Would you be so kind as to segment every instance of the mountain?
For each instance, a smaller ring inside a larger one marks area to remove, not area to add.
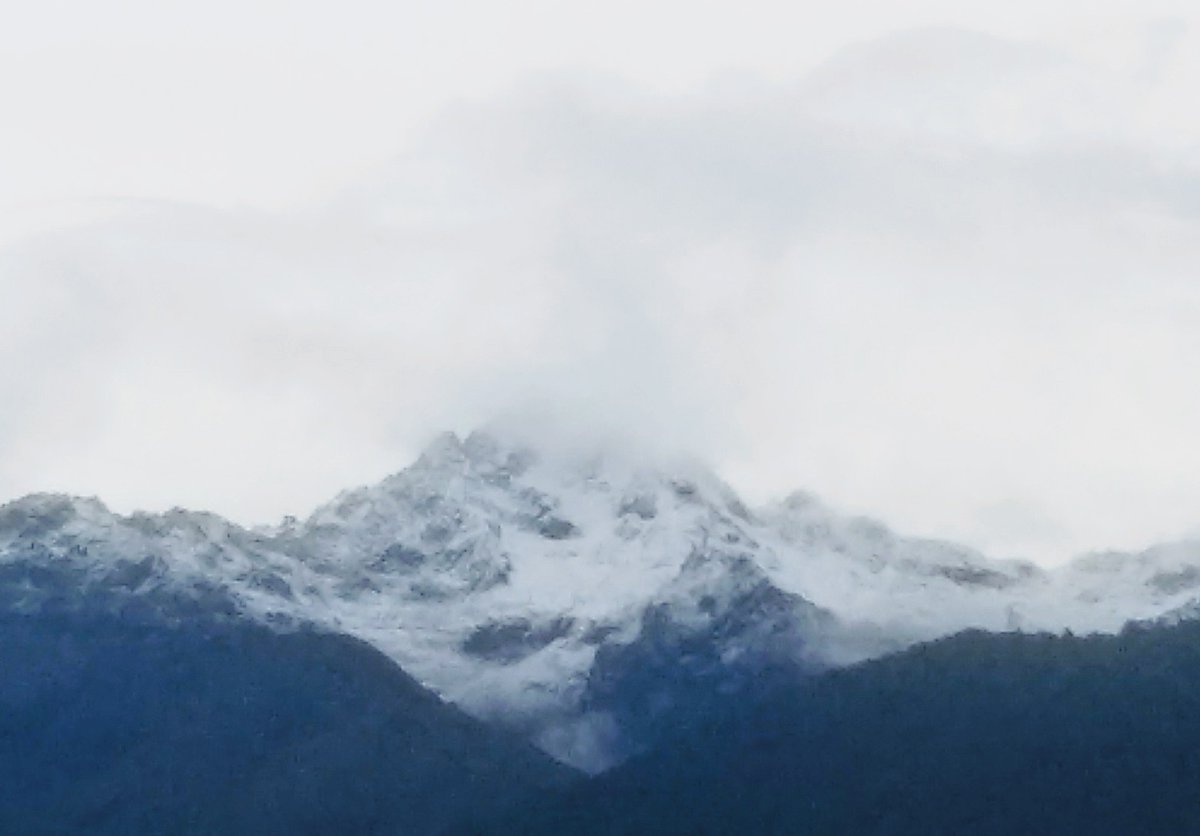
[[[119,562],[106,573],[85,573],[78,564],[30,549],[25,557],[8,556],[0,571],[0,833],[56,833],[299,834],[346,833],[434,834],[470,811],[500,811],[572,781],[574,774],[515,736],[485,726],[440,700],[363,641],[298,625],[274,629],[239,616],[237,604],[218,588],[200,585],[177,592],[154,586],[154,557]]]
[[[873,661],[791,683],[750,706],[731,704],[668,745],[577,786],[541,799],[510,816],[461,828],[463,834],[799,834],[1062,834],[1199,833],[1200,822],[1200,622],[1171,627],[1129,627],[1118,635],[1069,636],[967,632]]]
[[[280,629],[303,623],[362,640],[391,658],[426,687],[474,716],[520,733],[557,758],[594,773],[659,744],[686,718],[700,716],[733,693],[751,700],[762,683],[837,668],[966,629],[1116,633],[1128,621],[1186,615],[1200,596],[1200,544],[1180,543],[1133,555],[1090,555],[1051,572],[1020,561],[996,560],[953,543],[902,537],[876,521],[839,514],[803,491],[763,508],[750,508],[721,479],[697,464],[597,444],[572,447],[507,432],[438,437],[414,464],[377,484],[344,492],[306,518],[252,531],[210,514],[176,510],[161,514],[116,515],[94,500],[45,495],[27,497],[0,507],[0,569],[15,563],[72,569],[85,585],[118,585],[134,600],[160,595],[197,602],[210,595],[238,617]],[[42,593],[17,586],[5,606],[21,612],[44,605]]]

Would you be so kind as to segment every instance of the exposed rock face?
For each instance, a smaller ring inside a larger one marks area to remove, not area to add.
[[[67,571],[81,589],[105,588],[131,609],[160,594],[278,626],[312,623],[361,638],[383,651],[432,689],[476,715],[510,724],[569,762],[596,769],[653,740],[675,711],[664,708],[706,693],[737,690],[784,667],[804,671],[861,660],[966,628],[1116,631],[1128,620],[1190,616],[1200,591],[1200,544],[1180,543],[1136,555],[1092,555],[1051,573],[1022,562],[994,560],[952,543],[901,537],[876,521],[839,515],[803,492],[768,507],[751,509],[714,475],[693,463],[651,462],[614,451],[545,449],[477,432],[464,440],[448,433],[435,441],[413,465],[373,486],[346,491],[304,520],[252,532],[211,514],[184,511],[118,516],[94,500],[41,495],[0,506],[0,594],[6,610],[28,612],[71,606],[59,575]]]
[[[710,706],[745,691],[765,688],[775,676],[789,677],[797,671],[818,671],[830,666],[825,654],[825,640],[840,629],[836,617],[799,596],[779,590],[748,557],[698,552],[689,557],[660,600],[643,608],[636,637],[630,643],[602,645],[589,672],[583,700],[584,710],[610,715],[621,733],[614,759],[652,747],[666,731],[683,726],[706,714]]]
[[[562,615],[551,620],[535,624],[526,618],[517,618],[504,621],[491,621],[476,627],[462,643],[461,648],[465,654],[488,662],[510,664],[521,660],[544,648],[552,642],[568,636],[575,625],[574,619]]]

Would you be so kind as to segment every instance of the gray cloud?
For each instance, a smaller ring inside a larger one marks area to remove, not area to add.
[[[1047,48],[941,29],[854,47],[794,85],[735,79],[689,95],[661,96],[603,78],[543,77],[501,101],[449,110],[403,157],[325,202],[291,214],[214,211],[179,205],[137,205],[117,218],[42,236],[4,252],[0,278],[6,296],[2,383],[13,396],[0,418],[0,491],[53,487],[105,494],[121,506],[193,503],[252,520],[303,510],[339,486],[379,476],[403,464],[423,437],[445,426],[465,428],[504,414],[541,414],[700,453],[758,499],[800,484],[903,527],[1053,560],[1084,546],[1131,545],[1194,525],[1200,450],[1190,440],[1200,415],[1197,342],[1200,174],[1179,135],[1160,143],[1145,105],[1167,85],[1177,39],[1159,39],[1157,72],[1103,70]]]

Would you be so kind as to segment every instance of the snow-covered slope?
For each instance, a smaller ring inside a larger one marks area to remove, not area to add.
[[[627,728],[634,714],[669,712],[677,694],[647,683],[676,680],[661,668],[678,656],[681,689],[700,681],[724,690],[740,687],[764,666],[785,663],[812,669],[851,662],[964,628],[1116,630],[1126,621],[1186,613],[1200,593],[1200,544],[1182,543],[1132,555],[1092,555],[1051,573],[1026,563],[992,560],[964,546],[900,537],[875,521],[840,515],[801,492],[767,508],[752,511],[713,474],[693,463],[656,462],[608,450],[569,451],[476,433],[463,440],[449,433],[437,439],[413,465],[376,485],[347,491],[303,520],[253,532],[210,514],[181,511],[120,517],[95,500],[39,495],[0,507],[0,603],[16,609],[48,606],[35,576],[67,565],[131,601],[151,589],[203,600],[214,588],[227,592],[243,615],[281,626],[310,621],[372,642],[433,689],[475,714],[521,728],[554,755],[594,769],[637,747]]]

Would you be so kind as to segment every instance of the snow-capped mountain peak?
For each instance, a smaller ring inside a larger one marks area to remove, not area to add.
[[[1015,561],[998,561],[954,543],[902,537],[875,520],[839,514],[811,494],[799,491],[761,509],[749,509],[717,475],[693,462],[639,456],[611,445],[545,444],[492,431],[436,437],[411,466],[370,486],[345,491],[303,520],[251,531],[211,514],[176,509],[162,514],[115,515],[97,500],[37,494],[0,507],[0,589],[14,607],[60,606],[66,582],[103,586],[119,606],[152,592],[201,601],[215,588],[244,616],[281,626],[311,623],[366,639],[432,688],[473,713],[517,725],[563,759],[595,768],[638,746],[629,734],[649,708],[671,700],[639,672],[691,658],[679,688],[734,688],[759,665],[793,664],[808,668],[842,664],[965,628],[1115,630],[1128,620],[1190,613],[1200,590],[1200,543],[1179,543],[1132,555],[1091,555],[1053,572]]]

